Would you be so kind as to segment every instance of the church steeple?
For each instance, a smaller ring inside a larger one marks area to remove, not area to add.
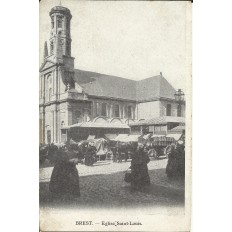
[[[58,59],[62,59],[63,55],[69,57],[71,57],[71,46],[70,27],[70,23],[72,16],[69,9],[62,6],[57,6],[52,8],[50,12],[51,21],[51,25],[50,46],[50,55],[54,55]]]

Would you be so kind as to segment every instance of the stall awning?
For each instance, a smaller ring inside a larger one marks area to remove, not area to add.
[[[117,136],[117,134],[105,134],[105,137],[109,140],[114,140]]]
[[[150,138],[152,134],[147,134],[143,136],[143,140],[144,138],[145,140]]]
[[[164,116],[160,117],[158,117],[154,118],[141,121],[133,122],[129,122],[130,126],[137,126],[148,125],[146,126],[151,125],[167,125],[167,123],[175,123],[184,124],[185,122],[185,118],[183,117]]]
[[[128,136],[128,134],[120,134],[113,140],[118,141],[124,142],[125,140]]]
[[[125,138],[124,142],[138,142],[140,137],[143,137],[140,135],[129,135],[129,136]]]
[[[96,135],[89,135],[87,139],[88,140],[95,139]]]
[[[185,129],[185,126],[184,125],[180,125],[176,127],[175,127],[169,131],[172,132],[177,132],[178,134],[178,132],[182,133]]]
[[[160,137],[165,137],[165,135],[155,134],[151,136],[151,138]]]
[[[167,137],[171,137],[175,139],[176,141],[180,139],[181,135],[182,134],[169,134],[165,136]]]
[[[69,128],[77,128],[75,127],[80,128],[108,128],[123,129],[127,129],[131,128],[126,124],[114,123],[109,123],[105,122],[107,123],[101,122],[102,123],[90,122],[82,122],[84,123],[80,123],[74,124],[69,126]]]

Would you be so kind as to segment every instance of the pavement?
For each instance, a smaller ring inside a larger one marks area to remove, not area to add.
[[[111,161],[99,161],[92,166],[86,166],[82,164],[78,164],[77,167],[80,178],[80,185],[81,197],[72,200],[60,199],[55,201],[51,197],[48,189],[50,178],[53,168],[54,167],[48,167],[40,168],[40,207],[56,207],[87,208],[117,208],[122,209],[129,208],[154,207],[162,207],[167,209],[175,207],[184,209],[184,201],[185,196],[184,191],[184,180],[180,179],[175,179],[169,180],[165,174],[165,170],[167,163],[167,159],[160,159],[156,160],[151,160],[148,166],[151,181],[151,185],[148,189],[141,191],[131,192],[130,185],[124,181],[124,176],[125,172],[130,166],[130,161],[119,163],[114,163]]]

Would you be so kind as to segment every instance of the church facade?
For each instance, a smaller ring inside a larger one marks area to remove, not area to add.
[[[74,64],[74,57],[71,56],[71,44],[72,40],[70,34],[72,16],[70,10],[62,6],[57,6],[52,8],[50,12],[51,23],[50,42],[45,42],[44,51],[44,60],[40,68],[40,75],[39,79],[40,87],[39,99],[40,115],[40,143],[57,143],[64,142],[67,138],[67,129],[71,126],[81,126],[86,125],[90,134],[90,128],[99,127],[102,125],[110,129],[121,130],[128,129],[128,123],[151,118],[165,116],[184,117],[185,111],[185,105],[177,102],[174,96],[175,90],[161,74],[139,81],[87,71],[75,69]]]

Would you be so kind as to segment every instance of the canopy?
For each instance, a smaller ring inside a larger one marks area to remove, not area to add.
[[[165,135],[155,134],[151,136],[151,138],[160,137],[165,137]]]
[[[124,142],[138,142],[140,137],[142,136],[140,135],[130,135],[124,139]]]
[[[106,140],[104,138],[100,138],[98,139],[92,139],[91,142],[93,142],[97,150],[96,155],[105,155],[107,153],[108,149],[107,145],[106,144]]]
[[[158,117],[154,118],[141,121],[134,122],[130,122],[130,126],[149,125],[167,125],[167,123],[179,123],[184,124],[185,122],[185,118],[183,117],[164,116],[160,117]]]
[[[143,140],[144,138],[145,140],[150,138],[151,136],[151,134],[147,134],[143,136]]]
[[[120,134],[113,140],[118,141],[124,142],[125,140],[128,136],[128,134]]]
[[[180,125],[176,127],[175,127],[169,131],[173,133],[174,131],[177,135],[177,133],[181,133],[185,130],[185,126],[184,125]]]
[[[105,134],[105,137],[109,140],[115,140],[115,139],[117,136],[117,134]]]
[[[94,139],[95,139],[96,135],[89,135],[87,139],[87,140]]]
[[[169,134],[165,137],[169,137],[170,138],[171,137],[175,139],[176,141],[179,140],[182,134]]]
[[[77,127],[82,128],[111,128],[126,129],[130,129],[130,128],[127,124],[121,123],[122,124],[118,123],[114,123],[102,122],[82,122],[84,123],[80,123],[74,124],[69,126],[69,128],[73,128]]]

